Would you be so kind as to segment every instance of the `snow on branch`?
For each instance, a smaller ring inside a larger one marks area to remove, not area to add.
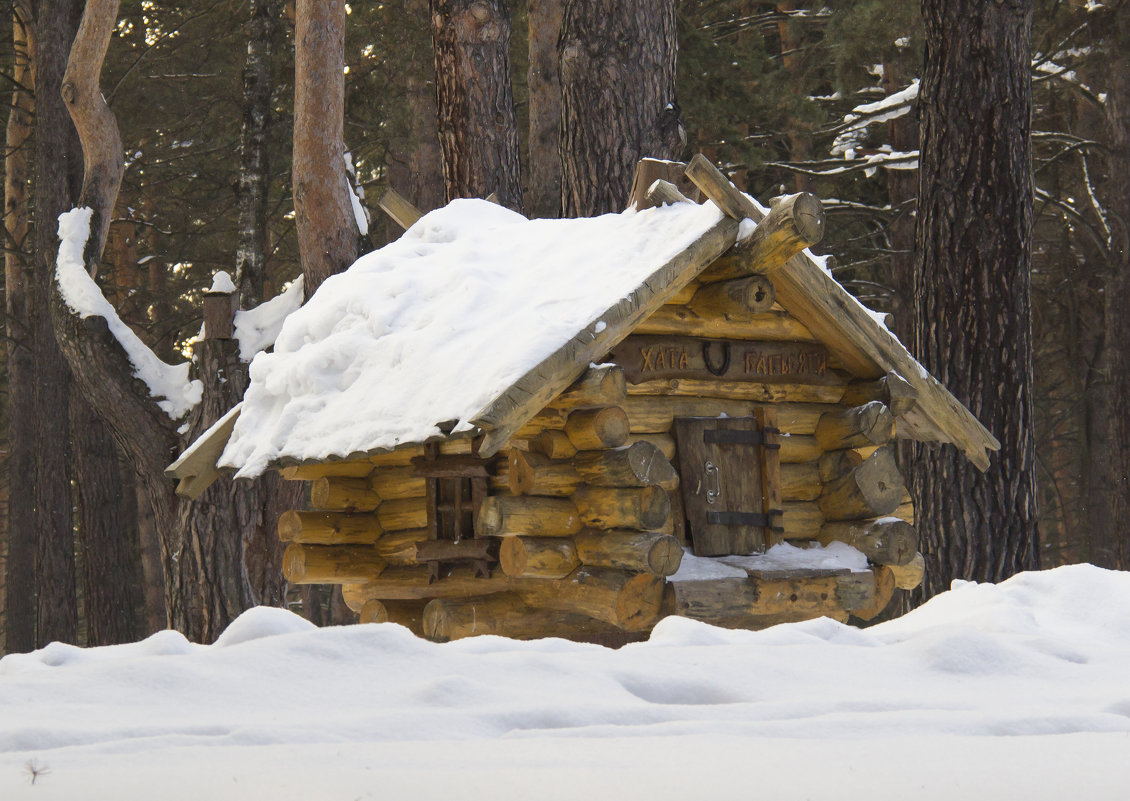
[[[189,380],[189,363],[170,365],[164,362],[123,322],[84,267],[83,253],[90,233],[90,224],[93,213],[90,208],[77,208],[60,215],[58,233],[60,244],[56,268],[56,278],[60,292],[69,309],[81,318],[95,316],[104,318],[109,330],[122,347],[134,369],[134,376],[144,382],[160,408],[174,421],[182,418],[202,399],[203,385],[199,380]]]
[[[843,155],[849,159],[854,158],[854,151],[861,141],[869,126],[893,120],[910,112],[919,93],[919,80],[915,79],[908,87],[874,102],[857,106],[843,118],[844,126],[836,137],[831,149],[833,155]]]
[[[248,362],[259,352],[265,350],[273,345],[287,316],[302,305],[304,289],[303,279],[300,275],[288,288],[274,297],[251,309],[236,311],[234,320],[235,336],[239,343],[241,360]]]

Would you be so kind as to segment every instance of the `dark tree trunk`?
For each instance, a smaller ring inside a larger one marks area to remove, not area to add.
[[[56,342],[48,310],[55,265],[57,217],[76,203],[82,186],[82,151],[61,93],[68,56],[82,12],[81,0],[44,0],[36,5],[36,131],[35,207],[36,211],[34,280],[29,288],[29,309],[36,375],[35,516],[37,575],[37,645],[44,645],[54,640],[74,642],[77,636],[77,607],[69,445],[69,371]]]
[[[1002,446],[987,474],[980,474],[957,450],[947,448],[918,453],[914,492],[928,573],[922,589],[926,597],[947,589],[954,578],[995,581],[1038,565],[1031,381],[1030,278],[1032,216],[1030,38],[1031,0],[1004,0],[990,4],[968,0],[922,0],[926,32],[926,61],[919,104],[921,155],[917,233],[919,259],[914,292],[918,309],[917,352],[924,365],[998,437]]]
[[[293,155],[293,182],[298,241],[307,298],[328,277],[345,269],[357,258],[359,246],[359,230],[354,214],[344,160],[343,128],[344,111],[344,28],[346,15],[344,0],[298,0],[296,7],[295,53],[295,109]]]
[[[1101,348],[1095,371],[1097,379],[1088,389],[1087,398],[1088,413],[1087,522],[1090,539],[1089,561],[1104,567],[1130,570],[1130,466],[1130,292],[1130,18],[1130,8],[1114,6],[1107,31],[1109,56],[1105,73],[1109,77],[1104,108],[1109,148],[1109,161],[1104,189],[1110,228],[1110,250],[1113,260],[1103,288],[1103,326]]]
[[[566,0],[559,46],[559,75],[562,93],[561,128],[562,201],[564,217],[587,216],[622,210],[627,204],[635,167],[640,157],[670,159],[678,157],[682,138],[675,92],[676,47],[675,0],[641,0],[632,4],[613,0]]]
[[[132,642],[144,634],[139,615],[143,604],[141,563],[136,521],[136,504],[126,502],[116,445],[102,421],[77,393],[71,397],[71,419],[79,513],[78,543],[82,569],[83,607],[87,633],[86,645],[95,646]]]
[[[243,303],[250,307],[263,301],[266,275],[267,225],[267,203],[270,179],[267,138],[272,120],[272,97],[274,86],[272,67],[273,51],[280,27],[280,0],[250,0],[250,33],[243,75],[243,117],[240,136],[240,171],[237,192],[239,200],[239,239],[236,262],[236,285],[240,290]]]
[[[917,174],[911,170],[886,170],[888,198],[892,214],[887,233],[890,250],[892,300],[890,310],[893,316],[893,331],[902,342],[913,342],[915,332],[913,293],[915,206],[917,191]],[[898,152],[918,151],[918,132],[912,114],[905,114],[888,122],[888,136],[891,147]],[[904,89],[893,65],[885,64],[884,69],[883,87],[888,96]]]
[[[435,61],[438,121],[446,199],[462,197],[485,197],[495,192],[501,204],[517,210],[523,210],[517,127],[510,76],[509,48],[511,28],[506,0],[431,0],[431,24]]]
[[[561,215],[561,166],[559,150],[561,111],[561,90],[558,72],[558,45],[563,15],[563,0],[529,0],[528,19],[528,37],[529,59],[527,86],[529,101],[529,166],[527,171],[526,206],[531,217],[553,218]]]
[[[437,130],[437,116],[434,67],[434,60],[428,48],[411,47],[404,56],[406,102],[409,121],[406,135],[390,142],[387,159],[388,186],[400,193],[416,207],[425,213],[444,205],[444,187],[441,152]],[[405,0],[405,14],[408,24],[412,24],[411,41],[429,42],[430,38],[428,0]],[[391,241],[399,236],[402,229],[386,216],[389,233],[385,240]]]
[[[9,244],[5,258],[8,455],[7,468],[9,497],[7,526],[8,548],[4,580],[6,642],[0,652],[25,652],[34,649],[35,642],[34,437],[35,403],[34,366],[28,310],[27,286],[30,278],[30,255],[27,251],[29,227],[27,190],[32,149],[32,128],[34,75],[31,62],[32,31],[30,25],[17,16],[14,21],[15,82],[25,88],[14,92],[6,130],[5,189],[5,220]],[[20,253],[12,245],[19,245]]]

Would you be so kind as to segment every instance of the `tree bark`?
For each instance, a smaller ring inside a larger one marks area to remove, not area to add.
[[[236,259],[235,282],[241,293],[241,300],[248,308],[261,303],[265,298],[267,239],[267,202],[270,183],[270,171],[268,155],[268,134],[272,120],[272,97],[274,86],[272,67],[273,54],[280,27],[281,6],[278,0],[250,0],[250,33],[243,73],[243,115],[240,134],[240,170],[237,190],[239,209],[239,239]]]
[[[1032,7],[1030,0],[983,3],[968,0],[922,0],[926,31],[926,61],[920,101],[921,169],[916,237],[919,254],[914,292],[918,310],[917,349],[923,364],[1001,440],[1001,451],[984,475],[952,448],[918,454],[914,483],[917,516],[927,563],[925,598],[947,589],[954,578],[995,581],[1038,565],[1031,385],[1030,277],[1032,216],[1030,38]]]
[[[293,161],[294,198],[300,257],[305,278],[305,295],[309,298],[326,278],[347,268],[358,257],[359,231],[354,214],[344,159],[343,129],[344,111],[344,46],[345,0],[298,0],[296,7],[295,54],[295,103]]]
[[[511,28],[507,0],[430,0],[437,92],[438,122],[446,200],[462,197],[485,197],[495,192],[501,204],[517,210],[523,210],[517,127],[510,76],[509,48]]]
[[[55,265],[57,216],[72,207],[79,196],[82,178],[82,157],[78,139],[61,96],[67,59],[82,11],[82,3],[77,0],[45,0],[36,7],[36,134],[35,204],[36,210],[34,279],[29,285],[29,307],[36,374],[35,516],[37,589],[37,646],[56,640],[74,642],[77,637],[77,613],[69,440],[70,372],[58,347],[49,314],[49,302]]]
[[[8,239],[5,262],[8,447],[7,475],[9,496],[7,525],[8,549],[5,570],[5,620],[6,642],[0,652],[25,652],[35,648],[35,542],[33,532],[34,510],[34,431],[35,409],[34,362],[27,304],[31,257],[27,250],[29,230],[27,189],[32,148],[32,117],[34,112],[33,31],[29,21],[14,13],[13,28],[15,88],[6,129],[5,185],[5,223]]]
[[[73,439],[77,496],[79,510],[78,547],[81,558],[84,620],[86,624],[86,646],[96,646],[132,642],[144,635],[139,614],[143,606],[142,577],[136,515],[136,503],[127,504],[116,446],[104,424],[81,396],[76,393],[71,396],[71,427]]]
[[[558,69],[557,47],[563,16],[563,0],[528,0],[528,32],[529,64],[527,78],[529,105],[529,152],[526,197],[526,204],[530,217],[553,218],[561,215],[561,165],[559,153],[561,110],[561,91]]]
[[[559,71],[562,98],[560,143],[563,216],[589,216],[622,210],[627,204],[636,163],[642,158],[675,159],[681,148],[681,129],[675,93],[676,36],[674,0],[641,0],[632,4],[608,0],[566,0],[559,44]]]

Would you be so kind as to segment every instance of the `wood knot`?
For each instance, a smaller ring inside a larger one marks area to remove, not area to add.
[[[73,82],[69,81],[63,84],[61,92],[64,100],[67,104],[73,105],[76,99],[77,91]]]

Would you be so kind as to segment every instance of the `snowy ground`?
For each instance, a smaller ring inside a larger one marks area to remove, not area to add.
[[[170,631],[128,646],[84,650],[56,644],[30,655],[10,655],[0,660],[0,799],[320,799],[825,799],[1130,799],[1130,574],[1074,566],[1019,576],[998,586],[963,584],[901,620],[859,631],[825,619],[752,633],[725,631],[675,617],[662,622],[649,641],[616,651],[555,640],[521,643],[491,637],[438,645],[419,640],[397,625],[375,625],[318,630],[283,610],[254,609],[235,622],[214,647],[194,646]]]

